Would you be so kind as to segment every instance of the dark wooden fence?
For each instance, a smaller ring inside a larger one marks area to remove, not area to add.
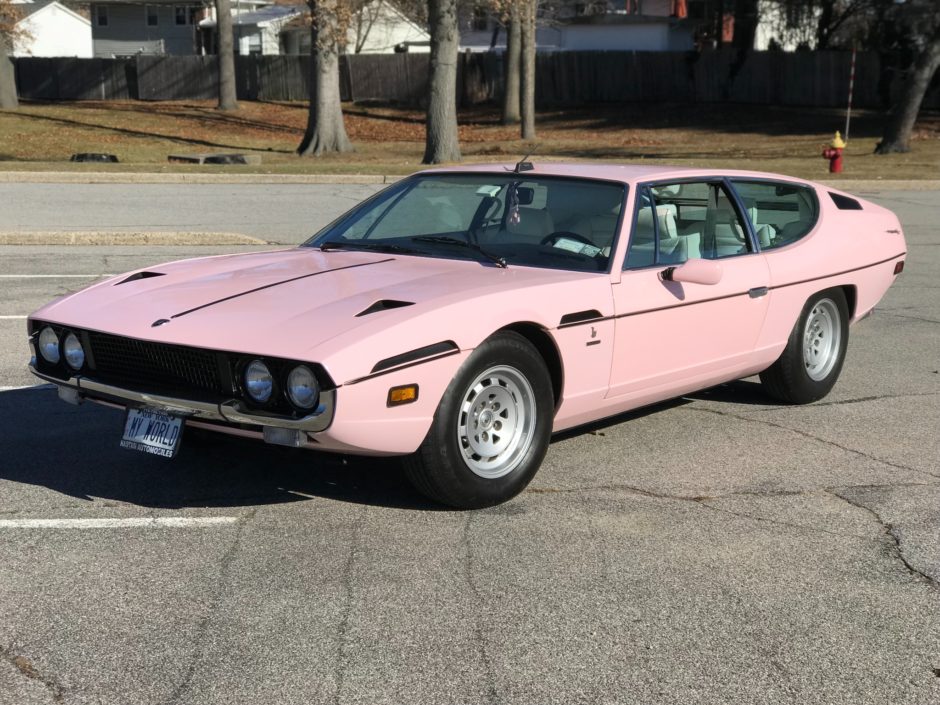
[[[846,103],[851,54],[844,52],[750,52],[742,56],[731,50],[700,53],[664,52],[555,52],[538,55],[536,97],[540,107],[564,107],[596,102],[659,101],[690,103],[732,102],[775,105],[841,107]],[[141,56],[129,59],[16,58],[17,87],[22,98],[49,100],[109,100],[116,99],[167,100],[213,99],[217,97],[217,58],[213,56]],[[422,107],[427,100],[428,54],[393,54],[389,55],[353,55],[340,57],[342,100],[387,102]],[[235,65],[239,100],[308,100],[310,81],[309,58],[304,56],[239,56]],[[462,107],[499,99],[504,89],[502,56],[494,53],[461,54],[458,66],[458,101]],[[898,95],[904,77],[890,59],[871,52],[858,54],[854,104],[859,107],[882,108]],[[940,78],[925,98],[924,107],[940,108]]]

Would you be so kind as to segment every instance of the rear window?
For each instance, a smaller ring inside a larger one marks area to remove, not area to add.
[[[790,244],[802,238],[812,230],[818,220],[818,201],[812,188],[803,185],[777,182],[732,180],[734,188],[742,202],[753,227],[757,240],[762,251],[770,250]]]

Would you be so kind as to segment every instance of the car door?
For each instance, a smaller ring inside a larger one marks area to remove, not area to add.
[[[620,280],[613,287],[616,320],[614,350],[609,397],[635,398],[644,403],[666,398],[753,373],[753,352],[767,311],[769,274],[765,259],[757,250],[750,227],[727,183],[721,179],[704,179],[662,184],[649,184],[638,187],[632,233]]]

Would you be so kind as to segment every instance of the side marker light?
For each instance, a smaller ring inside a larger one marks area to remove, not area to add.
[[[388,407],[397,406],[415,402],[418,398],[418,384],[410,384],[391,388],[388,393],[387,404]]]

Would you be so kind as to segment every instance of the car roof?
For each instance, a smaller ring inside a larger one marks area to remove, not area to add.
[[[771,179],[815,185],[803,179],[773,173],[719,168],[715,169],[666,165],[636,165],[609,163],[578,163],[540,162],[533,158],[529,160],[533,168],[522,173],[528,175],[550,175],[609,180],[632,184],[639,182],[721,176]],[[516,163],[489,163],[446,167],[427,170],[419,173],[447,172],[494,173],[513,172]]]

